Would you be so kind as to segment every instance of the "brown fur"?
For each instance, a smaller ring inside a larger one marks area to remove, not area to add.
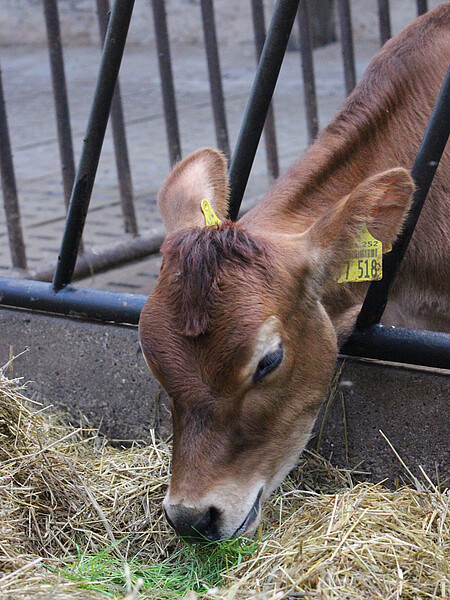
[[[180,163],[169,177],[158,200],[169,235],[162,248],[164,257],[160,278],[141,315],[140,338],[146,360],[171,397],[174,428],[172,479],[165,505],[173,520],[194,522],[212,506],[218,516],[217,530],[222,537],[232,537],[249,512],[261,487],[266,498],[292,466],[307,441],[333,370],[339,344],[351,333],[368,284],[338,284],[334,279],[364,224],[387,248],[397,237],[410,204],[414,187],[409,173],[450,59],[450,2],[422,17],[385,45],[371,63],[363,79],[344,104],[340,112],[305,155],[272,185],[260,204],[235,223],[225,222],[220,228],[205,228],[199,202],[206,196],[221,219],[226,213],[227,182],[225,157],[211,149],[201,149]],[[383,322],[404,326],[450,331],[450,244],[449,195],[450,151],[446,149],[388,303]],[[262,358],[282,341],[284,356],[278,368],[256,384],[252,374]]]
[[[260,278],[264,278],[270,269],[269,248],[267,244],[251,236],[243,229],[230,221],[226,221],[219,227],[183,229],[171,234],[162,245],[164,268],[173,275],[168,288],[168,300],[171,304],[174,313],[179,319],[178,327],[183,335],[195,337],[208,332],[215,297],[219,294],[224,277],[232,277],[235,271],[247,266],[255,270]]]

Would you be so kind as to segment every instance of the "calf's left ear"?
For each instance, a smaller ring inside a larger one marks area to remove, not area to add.
[[[204,227],[205,219],[201,209],[201,200],[207,199],[218,218],[222,220],[227,217],[229,192],[228,185],[227,164],[225,156],[220,152],[212,148],[202,148],[191,154],[176,165],[170,174],[158,195],[158,206],[164,221],[167,235],[174,231],[186,227],[193,226]]]
[[[382,242],[384,251],[390,249],[401,229],[410,206],[415,187],[412,178],[404,168],[396,168],[375,175],[366,179],[318,219],[304,234],[324,278],[334,278],[340,271],[351,250],[355,247],[364,225],[374,237]]]

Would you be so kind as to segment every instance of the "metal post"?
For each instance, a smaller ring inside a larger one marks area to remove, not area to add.
[[[57,0],[44,0],[44,13],[46,25],[55,106],[60,158],[61,160],[64,194],[66,209],[68,208],[75,176],[75,168],[68,101],[64,66],[63,53],[61,41]]]
[[[181,157],[181,148],[173,77],[171,62],[170,49],[165,6],[164,0],[152,0],[155,33],[162,90],[163,101],[170,162],[172,167]]]
[[[19,205],[9,136],[6,109],[3,92],[2,76],[0,67],[0,170],[5,212],[11,257],[13,267],[23,269],[27,269],[27,263],[22,231]]]
[[[116,84],[111,106],[111,120],[115,150],[116,163],[120,192],[122,213],[123,215],[125,232],[130,234],[137,235],[138,231],[133,195],[133,190],[129,160],[125,127],[119,79]],[[109,17],[110,7],[109,0],[96,0],[97,6],[97,11],[102,45],[104,44]]]
[[[305,105],[307,120],[308,140],[311,144],[318,135],[318,116],[316,95],[314,71],[311,34],[309,4],[308,0],[300,0],[298,14],[298,20],[302,69]]]
[[[277,147],[275,123],[274,116],[273,103],[271,102],[268,110],[264,127],[264,133],[266,153],[268,168],[270,176],[274,179],[278,177],[279,173],[279,163]],[[258,64],[261,55],[266,37],[264,10],[264,5],[263,0],[251,0],[253,24],[254,30],[256,59]]]
[[[380,26],[380,37],[381,45],[384,45],[388,39],[390,39],[392,35],[391,32],[390,11],[389,6],[389,0],[378,0],[379,28]]]
[[[231,190],[229,207],[229,215],[234,221],[237,217],[264,125],[267,113],[275,87],[297,11],[299,0],[277,0],[268,32],[255,77],[234,153],[232,159],[229,173]]]
[[[450,130],[450,68],[449,68],[435,105],[412,169],[411,174],[416,184],[416,188],[411,209],[407,217],[401,234],[394,244],[392,251],[383,257],[383,280],[372,282],[369,288],[360,314],[357,321],[357,329],[365,328],[380,322],[383,313],[387,302],[389,291],[408,246],[434,176],[448,139]]]
[[[101,59],[98,77],[80,159],[71,198],[53,285],[55,292],[70,283],[75,266],[79,244],[84,226],[107,124],[114,90],[120,66],[134,4],[134,0],[115,0],[107,31]]]
[[[419,16],[427,12],[428,10],[428,1],[426,0],[417,0],[417,12],[418,16]]]
[[[347,96],[353,90],[356,84],[356,78],[354,54],[350,7],[349,4],[349,0],[338,0],[337,4],[339,16],[339,20],[341,35],[341,44],[344,67],[345,87]]]
[[[201,7],[204,37],[208,68],[212,104],[217,142],[218,146],[227,157],[230,158],[230,152],[223,92],[219,57],[214,14],[213,0],[201,0]]]

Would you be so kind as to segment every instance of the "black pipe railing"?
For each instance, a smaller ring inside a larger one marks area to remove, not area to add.
[[[68,209],[75,175],[75,165],[72,138],[65,72],[57,2],[56,0],[44,0],[43,6],[47,32],[48,45],[53,88],[60,158],[61,162],[65,204]]]
[[[349,95],[356,85],[356,74],[354,54],[353,36],[352,31],[351,14],[349,0],[337,0],[337,4],[339,19],[339,23],[341,35],[341,45],[343,61],[345,85],[346,94]]]
[[[418,16],[419,16],[427,12],[428,10],[428,1],[426,0],[417,0],[417,12]]]
[[[25,270],[27,266],[26,256],[21,224],[21,220],[14,169],[10,141],[5,102],[4,98],[1,67],[0,68],[0,173],[8,235],[11,257],[13,267]]]
[[[269,106],[264,127],[264,134],[267,162],[269,173],[272,179],[279,177],[279,162],[276,135],[275,122],[273,102]],[[266,38],[266,33],[264,9],[264,5],[263,0],[251,0],[252,16],[254,32],[256,61],[258,65]]]
[[[392,35],[391,31],[390,10],[389,4],[389,0],[378,0],[378,12],[379,18],[380,40],[382,46],[386,41],[390,39]]]
[[[230,156],[230,151],[226,118],[224,96],[222,86],[222,81],[218,48],[214,12],[213,0],[201,0],[201,8],[204,38],[210,84],[210,90],[217,143],[219,148],[225,155],[228,159]]]
[[[300,0],[299,4],[298,17],[302,71],[308,134],[308,140],[311,144],[318,135],[319,127],[314,71],[312,47],[312,42],[310,18],[309,4],[309,0]]]
[[[283,60],[297,11],[299,0],[277,0],[261,56],[238,138],[231,162],[229,173],[230,184],[229,217],[234,221],[237,217],[264,125]]]
[[[135,211],[133,195],[133,190],[126,135],[121,95],[119,79],[117,79],[114,93],[111,105],[111,123],[112,127],[117,171],[119,186],[122,212],[125,232],[134,235],[138,235],[138,229]],[[96,0],[98,20],[102,45],[104,45],[109,18],[110,10],[109,0]]]
[[[60,252],[53,282],[53,287],[56,292],[71,282],[73,272],[75,268],[79,244],[83,230],[107,125],[112,99],[121,62],[134,4],[134,0],[116,0],[114,4],[107,30],[100,65],[98,78],[79,163],[69,206]]]
[[[165,122],[170,163],[172,167],[181,157],[181,147],[174,85],[171,60],[169,37],[167,25],[167,20],[164,0],[152,0],[152,5],[154,21],[154,26],[158,57]]]

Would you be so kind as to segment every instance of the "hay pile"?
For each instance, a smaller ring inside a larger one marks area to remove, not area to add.
[[[67,579],[67,566],[80,560],[80,556],[104,552],[126,567],[127,562],[138,560],[144,565],[189,559],[197,550],[177,558],[183,546],[168,529],[160,509],[167,482],[169,446],[156,442],[145,448],[115,449],[84,424],[78,428],[69,427],[40,406],[32,407],[21,394],[20,381],[7,379],[2,369],[0,379],[0,599],[95,599],[106,597],[97,591],[82,589],[78,581]],[[449,492],[435,488],[430,482],[419,487],[388,491],[381,486],[365,483],[354,486],[348,473],[336,470],[319,458],[310,456],[302,460],[301,465],[266,507],[263,530],[253,548],[231,559],[226,554],[219,585],[214,587],[202,579],[196,588],[200,595],[188,592],[186,597],[230,600],[248,599],[273,600],[305,598],[330,599],[386,599],[448,598],[450,594],[450,527]],[[162,582],[144,586],[129,577],[128,586],[110,585],[108,597],[144,600],[148,598],[182,598],[186,590],[170,591]]]

